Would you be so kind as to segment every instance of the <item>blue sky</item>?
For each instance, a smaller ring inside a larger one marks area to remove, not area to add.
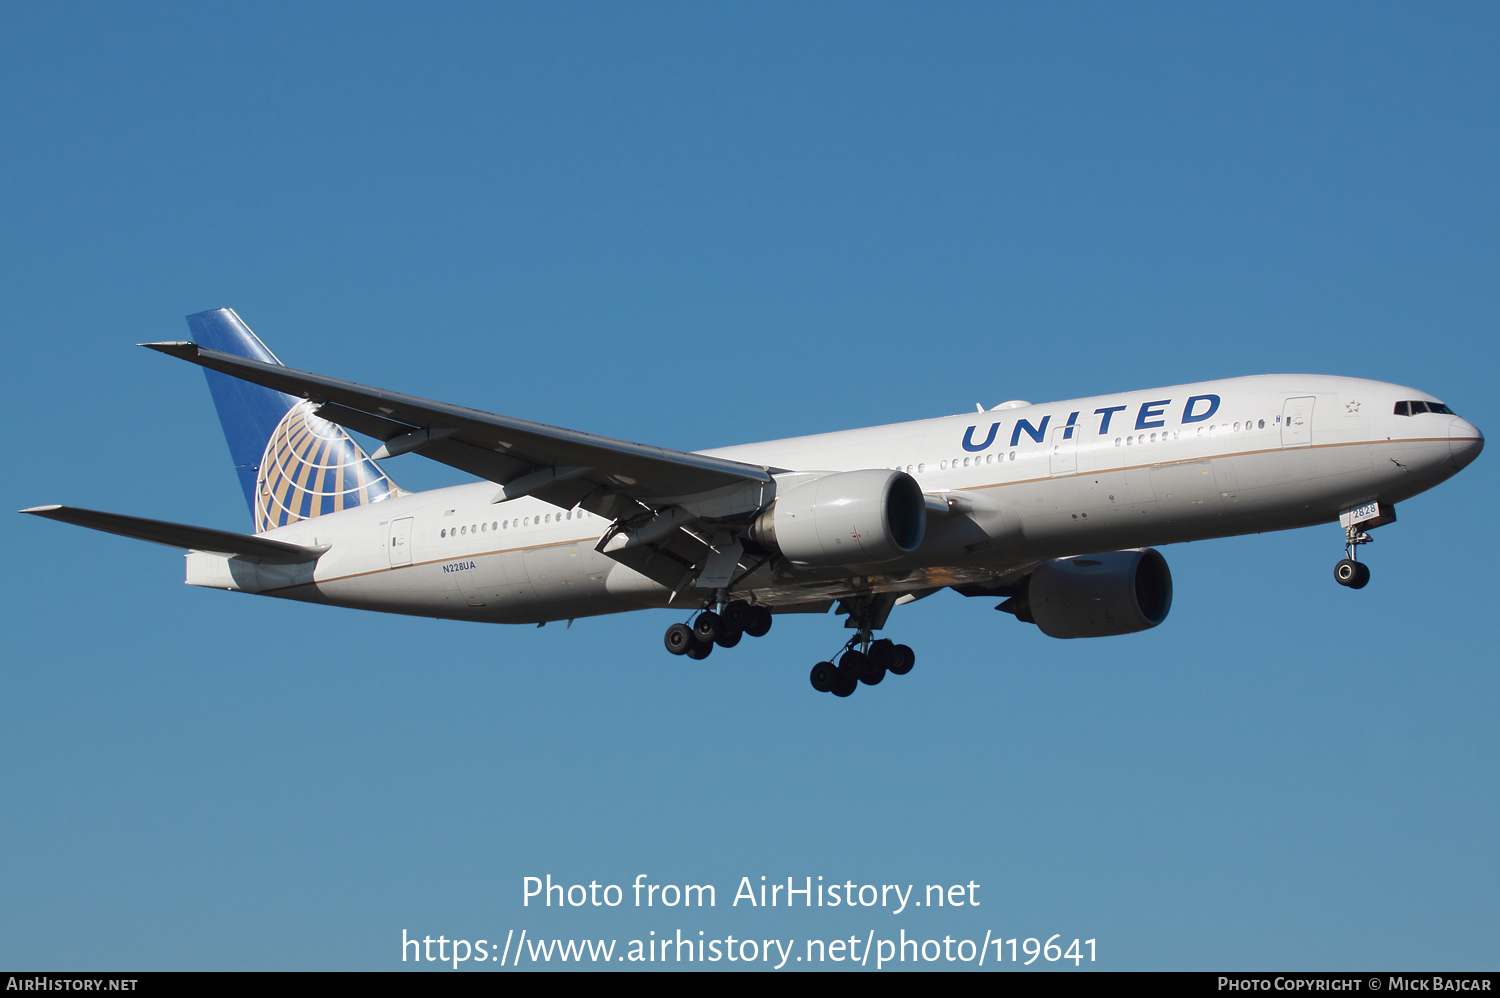
[[[184,314],[229,304],[291,365],[510,414],[685,449],[1223,376],[1309,370],[1417,385],[1494,433],[1500,214],[1496,180],[1500,19],[1492,5],[443,5],[6,5],[0,11],[0,303],[9,509],[53,501],[242,530],[250,523],[201,374],[133,343],[185,337]],[[1492,455],[1449,483],[1409,502],[1367,551],[1375,581],[1358,594],[1333,584],[1337,526],[1164,548],[1178,586],[1166,624],[1129,638],[1062,642],[951,592],[896,611],[888,630],[919,653],[913,674],[838,702],[807,687],[807,668],[844,639],[835,617],[781,618],[770,636],[696,664],[665,655],[656,611],[536,630],[402,619],[189,589],[174,551],[15,516],[3,580],[7,648],[0,680],[0,965],[45,968],[397,968],[400,931],[502,939],[508,929],[629,939],[676,929],[801,938],[877,931],[1096,938],[1108,968],[1493,968],[1497,962],[1497,731]],[[907,884],[980,882],[982,906],[958,912],[746,914],[742,906],[688,915],[520,908],[521,877],[548,873],[565,882],[710,882],[731,893],[741,876]],[[387,466],[408,489],[463,480],[411,455]]]

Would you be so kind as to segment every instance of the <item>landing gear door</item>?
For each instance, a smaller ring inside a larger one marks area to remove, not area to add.
[[[410,566],[412,559],[410,543],[413,518],[408,517],[395,520],[390,524],[387,548],[391,567]]]
[[[1315,397],[1300,397],[1286,400],[1282,416],[1281,439],[1283,447],[1307,446],[1311,444],[1311,428]]]

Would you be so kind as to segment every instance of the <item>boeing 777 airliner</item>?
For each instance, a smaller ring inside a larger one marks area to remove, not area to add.
[[[495,623],[542,623],[651,607],[681,607],[693,616],[665,632],[667,651],[695,659],[768,631],[775,613],[839,611],[854,632],[836,661],[814,665],[811,686],[841,696],[913,668],[912,649],[875,636],[895,607],[950,587],[965,595],[1001,599],[998,608],[1058,639],[1115,635],[1156,627],[1170,610],[1173,583],[1164,557],[1151,546],[1340,521],[1347,542],[1334,578],[1353,590],[1366,586],[1371,572],[1357,556],[1371,529],[1395,521],[1395,504],[1445,481],[1475,459],[1484,445],[1481,431],[1425,392],[1376,381],[1313,375],[1262,375],[1037,405],[1017,400],[974,413],[689,453],[583,433],[383,390],[285,367],[230,308],[188,316],[193,341],[143,345],[203,367],[253,518],[253,535],[53,505],[23,512],[185,549],[187,584],[370,610]],[[398,487],[376,462],[411,451],[481,478],[481,482],[411,494]],[[367,455],[347,430],[384,441]]]

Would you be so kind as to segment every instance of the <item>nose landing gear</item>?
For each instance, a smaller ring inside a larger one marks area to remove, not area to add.
[[[1396,511],[1393,505],[1381,502],[1370,502],[1341,512],[1339,520],[1346,533],[1345,556],[1335,567],[1335,579],[1340,585],[1353,589],[1363,589],[1370,580],[1371,573],[1368,566],[1358,561],[1358,547],[1373,541],[1368,531],[1381,526],[1396,522]]]
[[[1351,589],[1362,589],[1369,583],[1371,576],[1369,566],[1357,560],[1358,546],[1372,542],[1373,538],[1357,525],[1349,525],[1345,527],[1346,533],[1345,557],[1336,564],[1334,572],[1336,583]]]

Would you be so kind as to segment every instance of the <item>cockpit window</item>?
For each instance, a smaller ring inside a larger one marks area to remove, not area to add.
[[[1401,416],[1408,416],[1429,413],[1455,415],[1449,407],[1440,402],[1417,400],[1396,402],[1393,414]]]

